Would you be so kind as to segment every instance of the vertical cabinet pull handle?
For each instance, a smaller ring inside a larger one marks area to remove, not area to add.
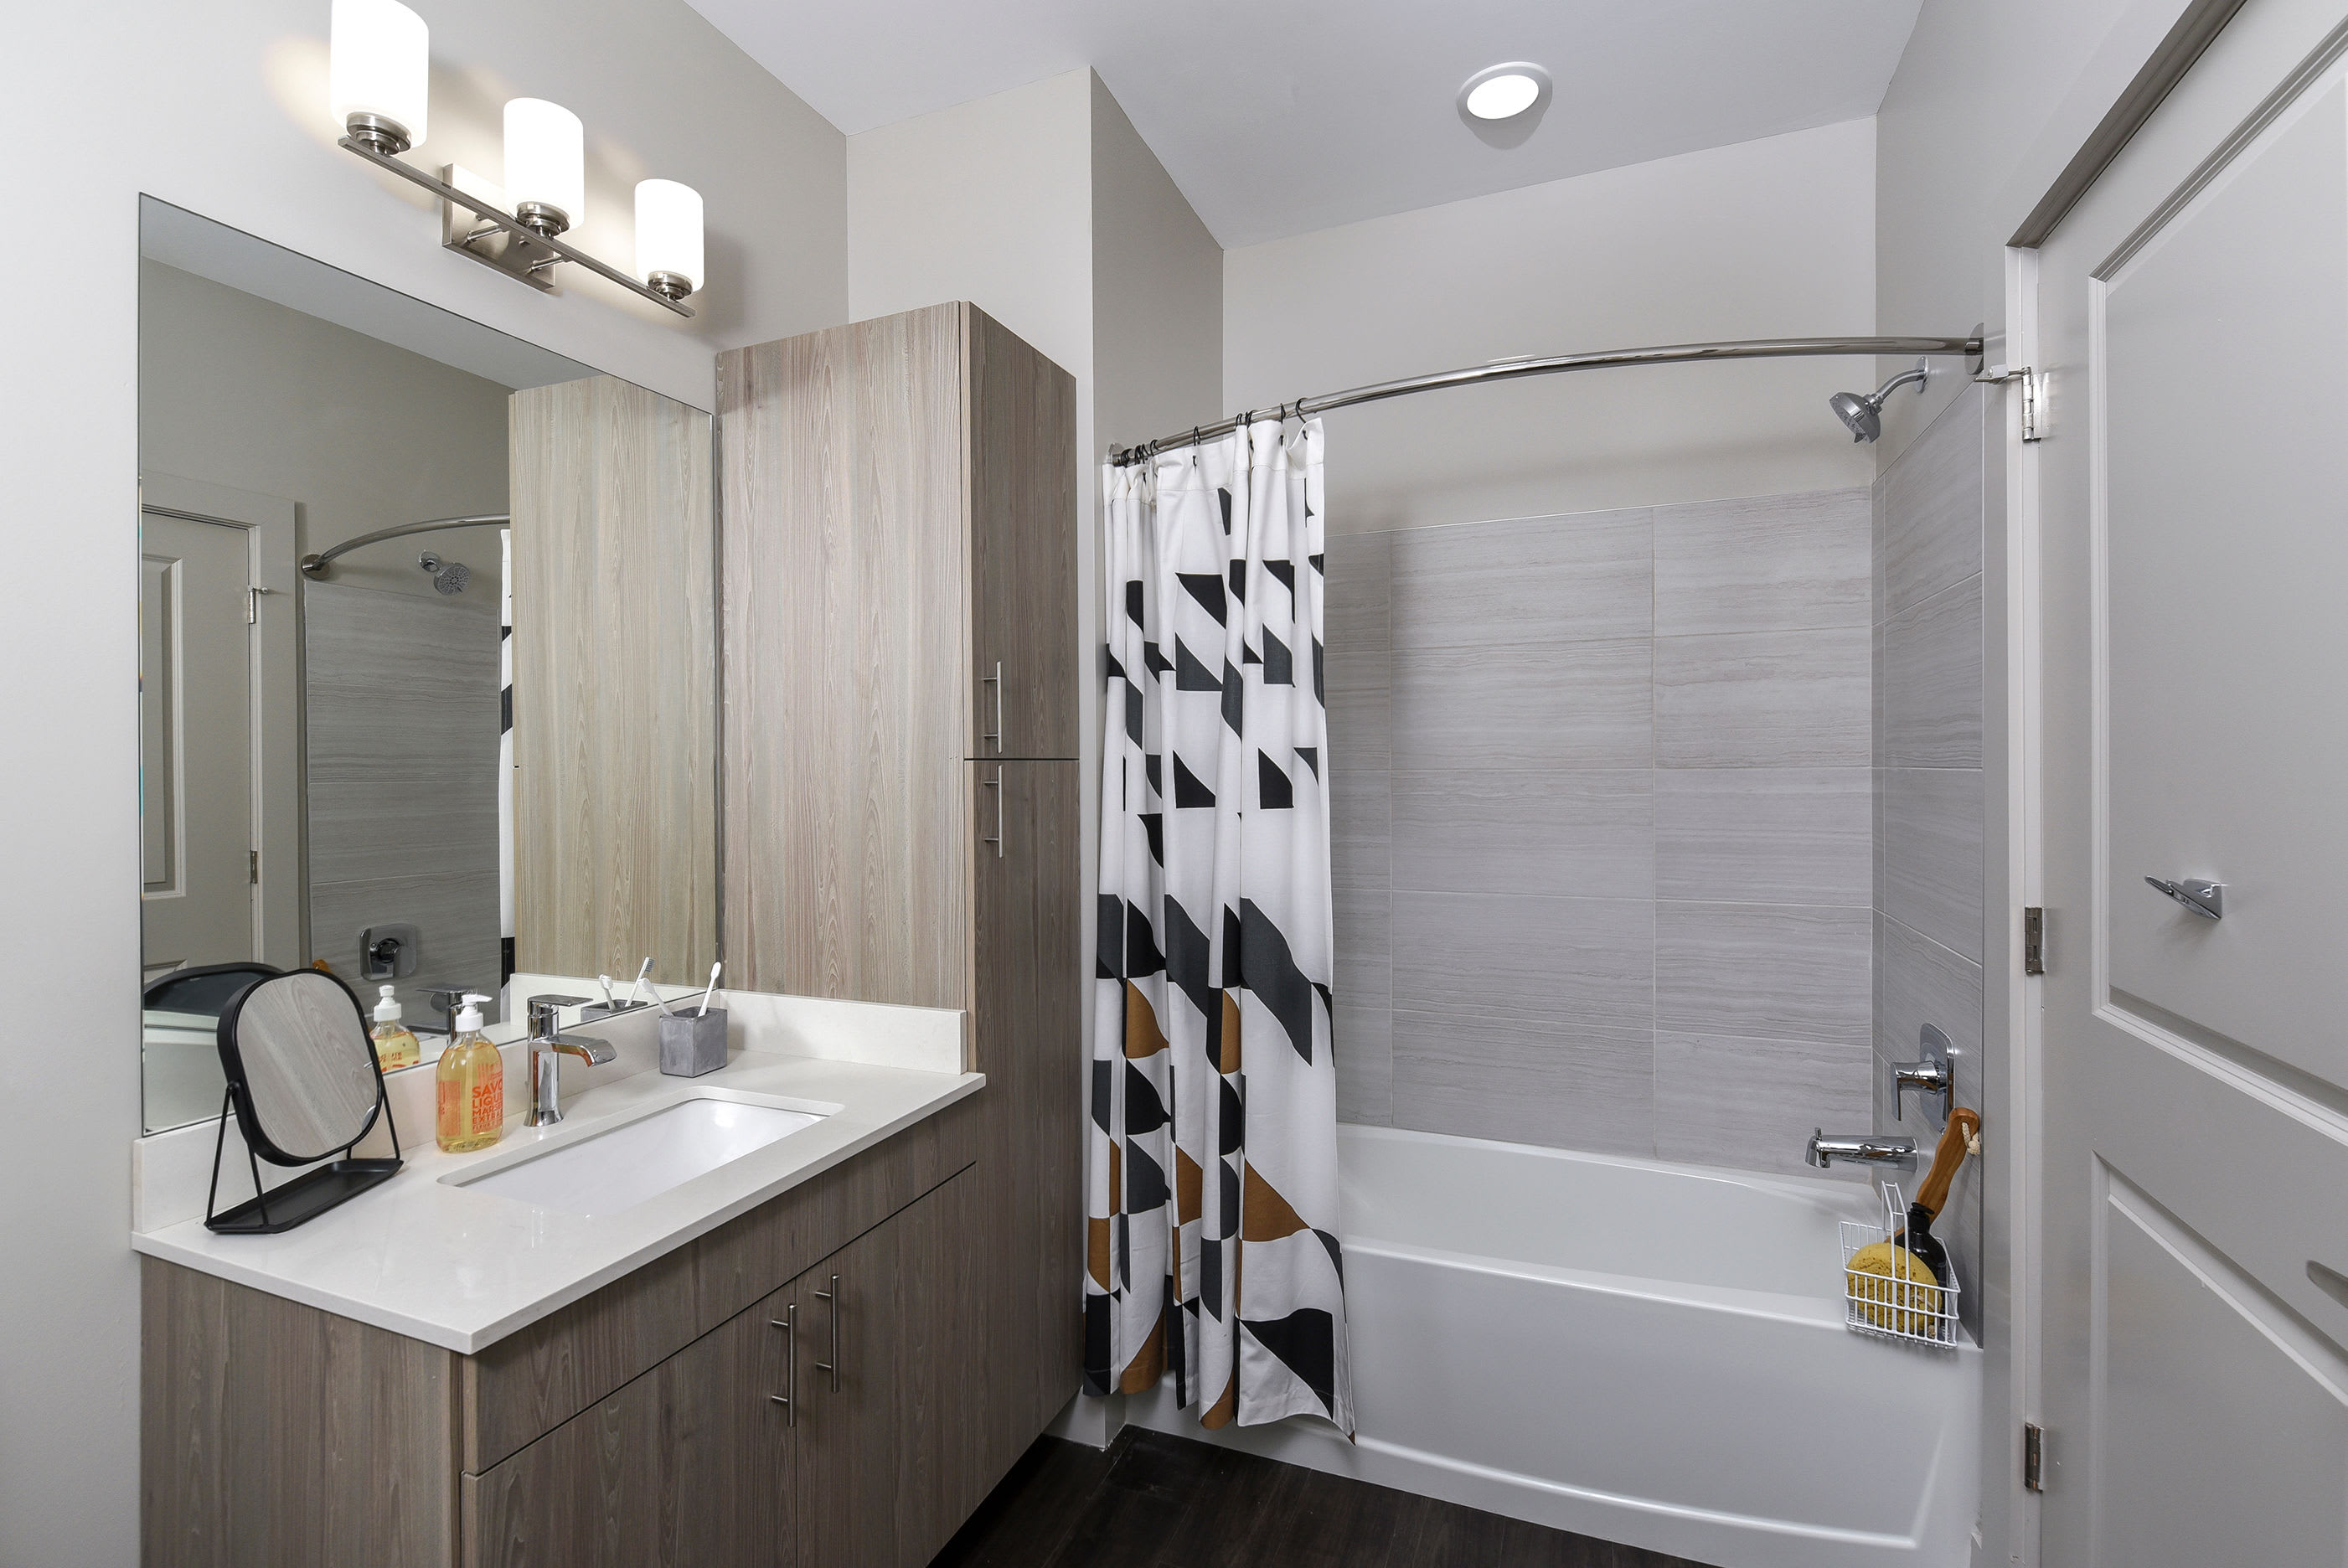
[[[835,1274],[829,1276],[829,1289],[814,1291],[815,1298],[828,1303],[830,1315],[830,1361],[814,1363],[816,1369],[830,1375],[830,1391],[836,1394],[840,1391],[840,1325],[839,1276]]]
[[[982,684],[990,685],[994,687],[994,729],[983,736],[983,739],[991,743],[999,755],[1004,749],[1004,720],[1003,665],[997,660],[993,676],[982,677]]]
[[[796,1344],[795,1325],[796,1303],[785,1305],[783,1319],[769,1321],[772,1327],[784,1331],[786,1361],[785,1391],[782,1395],[768,1395],[771,1401],[781,1405],[786,1408],[787,1427],[796,1427]]]
[[[994,790],[997,808],[996,833],[991,836],[983,836],[981,842],[994,845],[998,859],[1004,858],[1004,811],[1003,770],[998,767],[994,778],[982,781],[982,787]]]

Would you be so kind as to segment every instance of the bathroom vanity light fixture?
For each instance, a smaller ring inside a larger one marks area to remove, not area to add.
[[[1513,119],[1545,104],[1552,89],[1550,77],[1542,67],[1529,62],[1510,62],[1489,67],[1470,77],[1459,90],[1458,104],[1464,112],[1477,119],[1494,122]]]
[[[345,128],[350,137],[386,155],[399,153],[426,139],[428,91],[428,31],[419,16],[395,0],[333,0],[330,16],[329,98],[335,123]]]
[[[452,164],[434,175],[398,157],[424,140],[428,93],[428,32],[420,16],[396,0],[332,0],[329,103],[345,150],[439,196],[443,208],[443,244],[544,292],[553,292],[552,270],[566,261],[583,267],[685,317],[695,314],[682,302],[702,285],[702,201],[696,191],[671,181],[646,181],[637,186],[637,270],[634,275],[609,265],[560,237],[578,228],[584,215],[583,128],[576,114],[541,98],[515,98],[503,108],[505,187],[499,188]]]
[[[683,298],[699,287],[704,275],[703,198],[692,188],[672,181],[654,179],[639,182],[635,188],[635,246],[636,275],[649,287],[671,298]]]

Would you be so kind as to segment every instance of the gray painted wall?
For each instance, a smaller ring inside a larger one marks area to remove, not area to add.
[[[1328,624],[1340,1116],[1358,1122],[1797,1173],[1813,1127],[1867,1125],[1871,1046],[1870,505],[1864,488],[1466,524],[1331,539]]]
[[[1543,184],[1234,250],[1225,255],[1224,413],[1343,388],[1518,356],[1724,339],[1874,332],[1874,129],[1864,119]],[[1335,533],[1858,486],[1871,481],[1875,465],[1824,408],[1827,397],[1869,376],[1864,359],[1752,362],[1541,377],[1362,406],[1328,416],[1328,527]]]
[[[1968,330],[1977,322],[2002,335],[2007,314],[2003,250],[2006,241],[2186,7],[2187,0],[1927,0],[1877,115],[1875,276],[1878,317],[1884,332],[1936,334]],[[1900,398],[1888,409],[1877,459],[1886,468],[1967,384],[1961,372],[1937,377],[1922,398]]]
[[[68,1024],[27,1008],[0,1025],[0,1078],[43,1105],[0,1146],[0,1181],[41,1201],[11,1205],[0,1226],[0,1256],[38,1262],[1,1271],[0,1447],[0,1562],[127,1564],[138,1558],[138,1274],[128,1236],[129,1146],[138,1134],[137,497],[138,197],[142,191],[702,407],[712,400],[715,350],[846,319],[843,138],[678,0],[498,0],[432,9],[437,79],[427,155],[497,170],[499,100],[510,92],[549,96],[583,117],[599,198],[631,170],[675,174],[708,199],[712,287],[696,325],[582,284],[544,296],[439,248],[438,216],[337,149],[323,108],[327,7],[314,0],[227,0],[198,6],[50,7],[11,15],[10,48],[0,52],[0,133],[28,150],[15,196],[52,242],[0,249],[10,374],[0,380],[0,492],[7,496],[14,588],[0,625],[9,732],[43,738],[45,765],[6,769],[0,810],[19,830],[0,837],[0,980],[14,994],[79,997]]]
[[[503,511],[508,507],[507,387],[317,317],[153,261],[139,266],[139,452],[141,468],[296,501],[298,553],[314,552],[365,532],[430,518]],[[335,561],[334,583],[438,598],[416,558],[426,547],[469,564],[476,577],[467,593],[444,603],[496,620],[500,574],[498,530],[481,527],[369,546]]]

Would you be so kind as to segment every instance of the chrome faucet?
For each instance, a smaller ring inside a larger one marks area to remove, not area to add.
[[[1819,1169],[1828,1169],[1836,1160],[1895,1165],[1904,1170],[1912,1170],[1916,1163],[1916,1141],[1911,1138],[1874,1135],[1826,1135],[1821,1129],[1816,1130],[1806,1149],[1806,1163]]]
[[[586,1004],[591,998],[543,994],[528,999],[529,1033],[526,1047],[530,1073],[530,1106],[524,1123],[530,1127],[549,1126],[562,1120],[559,1078],[560,1056],[572,1055],[592,1066],[609,1063],[616,1057],[612,1046],[600,1038],[561,1033],[559,1022],[560,1008]]]
[[[1903,1119],[1906,1094],[1912,1092],[1939,1098],[1941,1119],[1945,1123],[1953,1104],[1954,1079],[1952,1046],[1944,1033],[1928,1023],[1920,1030],[1920,1057],[1918,1061],[1890,1064],[1891,1088],[1896,1119]]]

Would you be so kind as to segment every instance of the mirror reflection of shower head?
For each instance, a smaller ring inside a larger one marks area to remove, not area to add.
[[[1873,442],[1880,437],[1880,413],[1890,394],[1904,385],[1913,383],[1921,396],[1927,378],[1927,362],[1920,359],[1914,368],[1893,376],[1869,396],[1843,391],[1830,396],[1829,407],[1852,433],[1854,442]]]
[[[446,562],[435,553],[427,552],[419,556],[418,566],[432,575],[434,587],[440,594],[452,596],[463,593],[469,584],[470,574],[469,567],[461,562]]]

